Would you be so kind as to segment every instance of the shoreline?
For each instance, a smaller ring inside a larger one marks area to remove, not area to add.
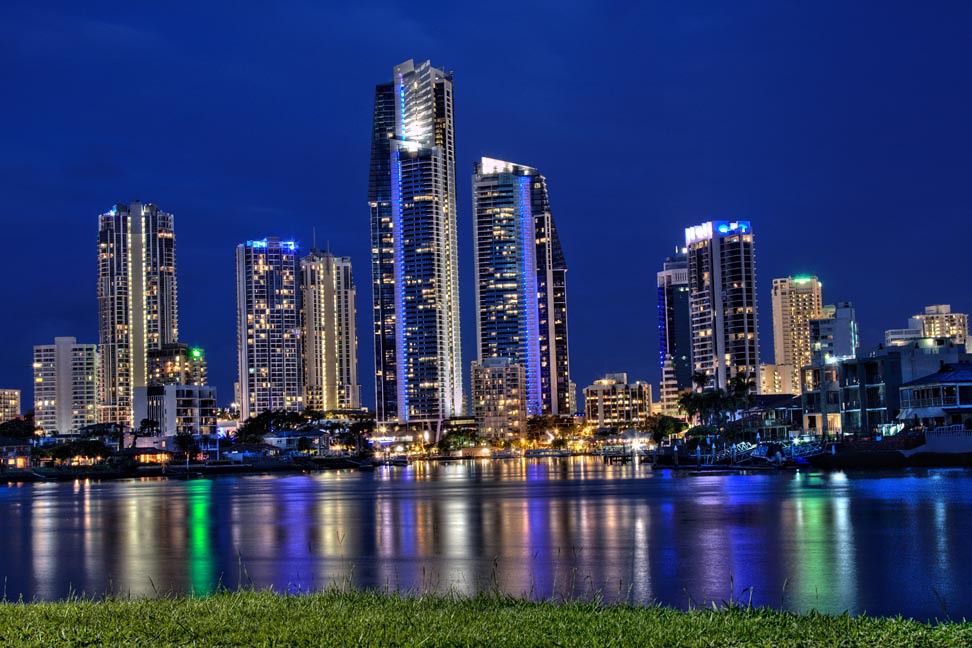
[[[718,607],[683,611],[661,606],[606,605],[596,601],[533,601],[492,594],[469,597],[335,590],[304,594],[285,594],[268,591],[222,591],[207,597],[186,596],[151,599],[70,599],[57,602],[0,603],[0,642],[7,646],[114,645],[368,645],[485,645],[508,646],[562,645],[671,645],[694,646],[732,645],[867,646],[964,646],[972,644],[972,622],[922,623],[911,619],[787,612],[730,602]]]
[[[382,467],[408,467],[400,465],[350,458],[337,458],[330,462],[309,462],[298,464],[281,461],[260,462],[229,465],[190,465],[188,475],[185,466],[176,465],[165,467],[160,465],[140,466],[133,469],[73,470],[43,474],[33,471],[8,471],[0,474],[0,486],[24,484],[67,482],[81,480],[108,481],[145,478],[162,478],[175,480],[206,479],[237,475],[284,474],[308,474],[346,470],[370,472]],[[675,465],[659,463],[654,465],[649,458],[611,465],[624,466],[641,466],[656,470],[667,470],[684,475],[788,474],[807,471],[822,472],[906,472],[912,469],[947,468],[972,468],[968,464],[916,465],[804,466],[778,466],[736,464],[706,464],[684,463]],[[459,457],[418,459],[409,463],[427,462],[431,464],[450,463],[501,462],[513,460],[541,461],[568,459],[584,456],[599,460],[599,455],[572,455],[556,457]]]

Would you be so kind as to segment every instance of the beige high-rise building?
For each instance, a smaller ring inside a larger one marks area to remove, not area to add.
[[[34,346],[33,351],[34,403],[35,424],[46,434],[72,434],[87,426],[97,423],[98,387],[99,372],[97,346],[93,344],[78,344],[75,337],[56,337],[53,344]]]
[[[473,412],[479,427],[480,434],[488,438],[510,438],[522,436],[526,432],[527,410],[528,409],[526,372],[523,366],[514,362],[509,358],[488,358],[480,362],[472,362],[472,400]]]
[[[20,390],[14,389],[0,389],[0,423],[20,417],[21,401],[21,394]]]
[[[357,340],[355,330],[355,288],[352,278],[350,257],[336,257],[329,252],[313,250],[301,261],[303,308],[304,407],[318,411],[360,408],[360,387],[357,381]]]
[[[794,394],[796,391],[792,382],[793,378],[796,373],[791,365],[764,364],[759,367],[759,394]]]
[[[772,289],[772,306],[774,337],[775,366],[786,366],[791,374],[789,380],[782,383],[790,385],[791,393],[797,394],[801,393],[800,380],[800,369],[811,364],[810,320],[822,317],[823,312],[822,285],[816,276],[797,276],[774,279]]]

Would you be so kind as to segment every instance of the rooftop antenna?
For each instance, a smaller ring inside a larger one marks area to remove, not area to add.
[[[312,228],[312,249],[316,249],[316,226]]]

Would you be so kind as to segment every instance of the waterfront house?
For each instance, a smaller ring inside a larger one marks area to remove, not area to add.
[[[943,364],[938,372],[907,382],[900,387],[901,410],[898,417],[903,423],[932,428],[942,426],[959,424],[968,426],[972,425],[972,361]]]
[[[0,459],[4,470],[25,469],[29,468],[31,455],[31,447],[29,442],[25,440],[12,438],[0,437]]]

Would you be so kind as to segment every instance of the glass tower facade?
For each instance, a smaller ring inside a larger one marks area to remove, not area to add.
[[[506,358],[523,367],[525,375],[527,410],[530,415],[569,415],[574,409],[569,371],[566,298],[566,266],[550,210],[545,178],[535,168],[483,157],[476,165],[473,186],[478,357],[480,364],[489,359]]]
[[[178,319],[174,224],[173,215],[162,211],[155,205],[135,202],[127,206],[119,204],[99,217],[99,264],[98,281],[100,366],[101,370],[98,421],[132,427],[134,388],[147,385],[147,352],[178,341]]]
[[[709,375],[712,380],[711,386],[726,388],[728,380],[740,373],[758,382],[759,363],[754,236],[749,221],[712,221],[686,229],[693,370]]]
[[[373,125],[368,198],[371,216],[373,324],[375,369],[375,393],[376,417],[378,421],[392,421],[398,418],[398,382],[396,340],[394,241],[391,201],[391,140],[395,134],[395,86],[391,83],[376,85],[374,102]]]
[[[248,241],[237,247],[238,350],[241,416],[242,420],[269,410],[300,411],[303,401],[303,377],[302,370],[300,264],[295,242],[268,238],[263,240]]]
[[[679,392],[693,387],[692,376],[691,346],[692,342],[689,303],[688,263],[684,247],[679,252],[665,260],[662,270],[657,273],[657,297],[659,344],[659,363],[661,371],[660,400],[663,412],[671,416],[678,416],[677,396]]]
[[[375,329],[377,418],[381,421],[435,422],[463,413],[460,338],[452,76],[426,62],[416,65],[411,59],[393,68],[392,83],[376,86],[369,204],[372,218],[372,262]],[[387,149],[387,164],[382,158]]]

